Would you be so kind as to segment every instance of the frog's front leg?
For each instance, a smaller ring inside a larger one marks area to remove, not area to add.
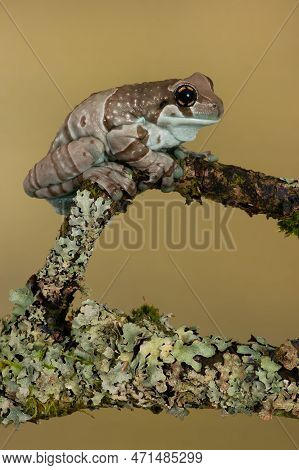
[[[190,151],[181,145],[172,149],[172,153],[176,159],[181,160],[185,159],[190,153]],[[218,161],[218,157],[215,155],[209,150],[201,152],[192,152],[192,155],[196,156],[198,158],[205,159],[209,162],[213,162]]]
[[[133,168],[146,172],[149,176],[145,183],[150,185],[161,179],[162,186],[167,187],[171,187],[175,176],[175,172],[178,166],[174,160],[169,154],[162,152],[154,151],[146,145],[148,138],[148,131],[139,124],[128,124],[112,129],[107,136],[107,140],[114,159],[127,164]]]

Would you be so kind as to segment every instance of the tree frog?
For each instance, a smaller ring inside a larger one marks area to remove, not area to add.
[[[173,79],[120,86],[91,94],[68,114],[53,141],[48,152],[28,173],[23,184],[25,192],[32,197],[47,199],[54,207],[58,213],[63,213],[74,196],[76,190],[84,180],[88,179],[97,183],[115,200],[123,196],[123,192],[130,196],[134,196],[137,189],[130,170],[135,168],[146,174],[145,186],[161,180],[161,188],[171,188],[175,179],[183,175],[174,155],[179,155],[182,143],[193,140],[202,127],[217,123],[223,113],[223,101],[215,94],[212,80],[204,74],[197,72],[184,79]]]

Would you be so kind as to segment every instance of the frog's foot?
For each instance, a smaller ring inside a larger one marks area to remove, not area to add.
[[[172,152],[173,156],[178,160],[183,160],[189,155],[195,156],[198,158],[205,159],[209,162],[213,162],[218,161],[218,158],[215,154],[214,156],[210,150],[209,150],[202,152],[196,153],[198,152],[192,152],[182,146],[177,146]]]
[[[161,180],[161,188],[173,188],[174,183],[174,179],[179,176],[178,172],[182,169],[178,169],[178,165],[175,161],[169,154],[160,152],[155,152],[151,151],[145,156],[148,158],[142,161],[134,162],[130,164],[140,168],[142,163],[142,170],[148,173],[149,177],[148,179],[141,182],[138,187],[142,191],[149,188],[155,183]]]
[[[181,145],[172,150],[172,153],[177,160],[183,160],[187,157],[190,152],[190,151]]]
[[[212,154],[213,153],[209,150],[206,151],[197,153],[195,152],[191,154],[197,157],[198,158],[205,159],[210,163],[218,161],[219,159],[216,155]]]
[[[131,196],[134,196],[136,193],[136,186],[131,176],[130,170],[126,169],[123,165],[113,162],[108,162],[96,167],[92,167],[84,172],[83,172],[81,176],[83,180],[89,180],[96,183],[103,189],[108,193],[113,200],[120,200],[123,196],[123,190]]]
[[[179,180],[184,174],[183,168],[182,167],[178,165],[175,169],[170,177],[164,177],[162,181],[161,187],[161,191],[164,192],[170,192],[174,190],[175,188],[175,184],[176,180]]]

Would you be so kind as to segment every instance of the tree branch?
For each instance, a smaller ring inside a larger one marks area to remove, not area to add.
[[[265,420],[275,413],[299,418],[298,358],[299,340],[292,340],[275,349],[262,338],[252,338],[246,345],[212,336],[202,338],[196,329],[183,327],[177,330],[172,328],[165,315],[160,318],[156,308],[144,306],[130,316],[89,300],[83,303],[78,312],[71,312],[71,306],[75,293],[81,289],[86,268],[97,238],[113,215],[125,211],[132,200],[113,201],[95,184],[86,181],[77,193],[69,214],[65,219],[55,243],[40,271],[29,279],[26,287],[11,292],[11,300],[15,305],[12,317],[3,321],[0,342],[0,415],[3,423],[17,423],[66,414],[83,408],[118,407],[126,406],[147,408],[155,412],[166,410],[181,417],[191,408],[219,408],[229,413],[247,413],[258,412]],[[183,162],[184,175],[176,184],[174,190],[180,193],[189,204],[192,200],[200,202],[202,197],[245,210],[250,215],[263,214],[289,224],[295,234],[299,224],[299,182],[290,182],[233,166],[207,162],[191,152]],[[143,175],[133,173],[138,185]]]
[[[298,356],[299,340],[289,341],[277,348],[270,345],[261,337],[252,337],[248,344],[241,344],[227,339],[214,336],[201,337],[196,328],[181,327],[175,330],[170,324],[166,315],[160,316],[154,307],[144,306],[128,315],[123,312],[111,309],[88,299],[73,316],[70,334],[58,343],[44,329],[45,321],[42,310],[30,305],[23,314],[4,324],[0,339],[2,380],[0,395],[1,420],[4,424],[31,421],[69,414],[87,408],[91,410],[106,407],[123,408],[123,407],[148,409],[155,413],[166,411],[180,417],[187,415],[190,408],[217,408],[228,414],[243,413],[247,414],[256,413],[266,421],[274,415],[299,418]]]
[[[198,200],[202,196],[227,206],[236,207],[245,211],[250,215],[263,214],[269,217],[280,220],[290,218],[296,214],[298,217],[299,205],[299,181],[269,176],[261,173],[231,165],[226,165],[219,163],[210,163],[203,159],[196,158],[197,153],[191,152],[189,157],[186,161],[184,178],[177,184],[176,190],[186,197],[187,201]]]

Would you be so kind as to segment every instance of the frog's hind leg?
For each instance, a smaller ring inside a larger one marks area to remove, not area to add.
[[[110,195],[112,199],[116,200],[120,199],[123,195],[123,190],[131,196],[135,195],[137,190],[136,185],[132,178],[131,171],[122,165],[118,163],[114,162],[106,162],[99,165],[100,166],[93,167],[85,171],[81,176],[83,180],[89,180],[95,182],[102,188]]]
[[[53,185],[44,189],[46,195],[50,189],[51,195],[56,194],[58,197],[47,198],[48,202],[52,204],[57,212],[64,215],[68,214],[75,195],[75,189],[78,188],[83,181],[88,180],[96,183],[109,194],[113,200],[119,200],[123,195],[123,190],[131,196],[136,195],[136,185],[133,180],[131,175],[131,171],[120,164],[113,162],[107,162],[91,168],[87,170],[74,179],[58,185]],[[40,197],[44,195],[39,191]]]
[[[93,166],[98,164],[106,159],[104,145],[100,140],[93,137],[82,137],[78,139],[62,145],[53,151],[48,153],[44,158],[35,164],[26,177],[23,184],[25,192],[31,197],[44,198],[49,198],[58,197],[72,191],[77,183],[77,178],[85,171]]]

